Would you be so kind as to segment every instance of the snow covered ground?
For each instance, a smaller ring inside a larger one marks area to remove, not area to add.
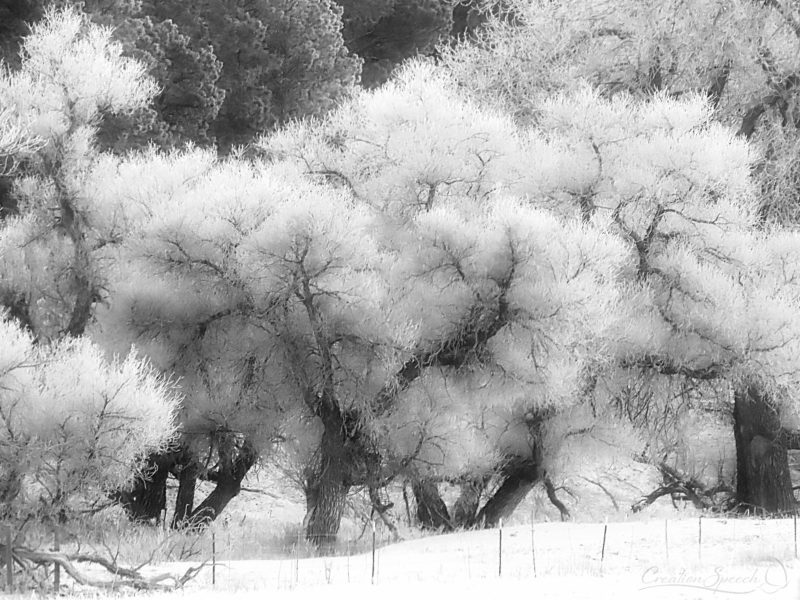
[[[329,597],[366,598],[402,597],[407,598],[490,598],[495,594],[515,594],[514,598],[571,599],[649,599],[759,598],[800,599],[800,561],[796,560],[793,520],[702,519],[702,524],[696,519],[615,522],[608,524],[604,557],[601,562],[604,524],[580,523],[542,523],[531,526],[517,526],[503,529],[502,567],[500,563],[500,531],[490,530],[426,537],[377,549],[373,582],[371,553],[325,558],[292,558],[252,561],[224,561],[216,565],[216,584],[212,587],[210,567],[184,589],[167,597],[232,599]],[[185,564],[158,565],[157,570],[184,570]]]

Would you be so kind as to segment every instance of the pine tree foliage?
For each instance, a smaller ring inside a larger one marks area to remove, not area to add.
[[[364,60],[363,83],[369,88],[383,83],[388,79],[393,69],[401,64],[403,60],[421,55],[428,56],[433,53],[436,45],[446,41],[453,26],[454,3],[449,0],[337,0],[343,11],[343,36],[348,49]]]
[[[122,43],[125,54],[146,65],[148,75],[158,83],[159,91],[153,101],[131,113],[111,115],[104,120],[98,133],[98,140],[101,147],[120,153],[133,148],[142,148],[152,144],[162,147],[179,146],[189,142],[201,145],[211,145],[214,141],[213,125],[225,98],[225,91],[219,85],[222,65],[209,44],[194,40],[169,19],[159,20],[138,10],[130,15],[103,18],[98,12],[90,13],[95,21],[115,23],[114,38]]]
[[[189,36],[195,45],[211,47],[222,68],[215,86],[225,93],[211,132],[222,148],[249,143],[261,132],[293,118],[319,114],[328,109],[354,86],[360,73],[360,60],[346,51],[341,34],[341,10],[331,1],[304,0],[297,2],[282,0],[260,0],[256,2],[208,0],[188,6],[183,1],[144,2],[143,12],[164,23],[174,21],[181,34]],[[181,70],[182,76],[191,79],[191,74]]]

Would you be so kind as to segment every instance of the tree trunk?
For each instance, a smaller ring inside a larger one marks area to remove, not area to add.
[[[370,500],[372,505],[372,514],[377,513],[384,525],[389,529],[392,534],[392,538],[395,542],[401,538],[389,511],[395,504],[390,501],[384,502],[381,498],[379,489],[370,485],[368,487]]]
[[[348,463],[345,445],[346,436],[342,419],[337,410],[323,410],[321,416],[324,427],[323,434],[315,465],[306,473],[306,487],[307,513],[304,523],[306,527],[306,539],[317,548],[321,554],[328,553],[334,548],[350,485],[348,475]]]
[[[450,516],[445,503],[441,497],[436,483],[430,480],[417,480],[412,483],[412,489],[416,501],[417,509],[416,514],[418,523],[423,529],[451,531],[452,527]]]
[[[737,499],[742,506],[770,513],[778,513],[796,510],[790,476],[785,436],[781,428],[779,412],[766,394],[762,393],[755,385],[751,384],[736,391],[734,396],[734,433],[737,455]]]
[[[160,454],[153,454],[148,457],[142,475],[136,478],[132,490],[119,490],[112,494],[112,498],[120,503],[131,520],[141,522],[153,521],[159,522],[162,514],[166,509],[166,480],[177,456],[175,452],[168,452]]]
[[[199,467],[195,462],[190,460],[187,464],[182,465],[178,474],[179,486],[175,504],[175,509],[171,525],[171,529],[181,529],[186,523],[193,511],[196,486],[199,473]]]
[[[239,447],[226,448],[222,446],[219,450],[220,454],[219,467],[215,477],[215,488],[192,512],[184,522],[189,527],[202,528],[217,518],[232,499],[238,495],[241,489],[241,482],[256,461],[257,455],[254,449],[246,439]]]
[[[538,463],[532,460],[515,459],[508,463],[501,472],[504,477],[503,482],[479,513],[476,521],[487,528],[495,527],[501,519],[508,519],[520,503],[532,489],[540,477],[540,469]]]
[[[551,479],[545,474],[543,478],[547,496],[550,501],[560,512],[561,521],[567,521],[570,517],[569,510],[557,496],[555,487]]]
[[[307,491],[306,539],[312,544],[319,549],[321,554],[329,553],[334,547],[346,501],[349,486],[345,484],[343,474],[343,466],[334,459],[327,457],[322,457],[322,474]]]
[[[221,473],[217,481],[214,489],[183,522],[185,527],[196,528],[203,528],[215,520],[230,502],[234,498],[239,494],[241,487],[241,479],[237,477]]]
[[[461,489],[460,494],[453,507],[452,516],[452,523],[455,528],[463,528],[474,527],[480,506],[481,497],[489,480],[487,477],[468,479],[460,485]]]

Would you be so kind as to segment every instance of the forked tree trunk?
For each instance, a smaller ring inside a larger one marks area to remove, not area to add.
[[[430,480],[417,480],[412,483],[412,488],[416,502],[417,508],[416,514],[418,523],[422,528],[427,529],[441,531],[451,531],[453,527],[447,507],[440,494],[436,483]]]
[[[341,418],[332,413],[323,416],[324,428],[316,465],[307,473],[306,486],[307,513],[304,522],[306,529],[306,539],[318,549],[321,554],[328,553],[334,548],[350,487],[348,473],[347,454],[345,448],[345,435]]]
[[[790,476],[785,436],[782,430],[778,410],[766,394],[752,384],[735,391],[734,403],[734,433],[737,456],[737,500],[745,507],[770,513],[778,513],[795,510],[795,503]]]
[[[199,467],[193,460],[182,466],[178,475],[179,486],[175,502],[175,509],[171,525],[173,529],[182,529],[193,512],[196,486],[199,473]]]
[[[476,520],[487,528],[495,527],[501,519],[507,520],[517,507],[536,484],[541,475],[541,470],[537,462],[530,460],[515,459],[508,463],[501,471],[504,478],[501,485],[480,511]]]
[[[468,479],[460,485],[461,490],[459,496],[454,505],[452,511],[452,523],[455,528],[465,528],[474,527],[480,506],[481,497],[489,480],[487,477]]]
[[[237,496],[241,490],[241,482],[255,463],[257,458],[256,450],[245,440],[240,447],[227,449],[223,452],[221,448],[220,464],[215,477],[215,488],[192,512],[184,522],[188,527],[204,527],[217,518],[233,498]]]
[[[147,460],[142,475],[135,480],[133,487],[129,490],[119,490],[111,496],[121,504],[131,520],[141,522],[154,521],[158,522],[166,508],[166,481],[170,471],[175,462],[177,454],[173,451],[150,455]]]

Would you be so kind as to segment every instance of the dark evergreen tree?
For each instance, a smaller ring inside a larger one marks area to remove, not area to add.
[[[433,53],[437,44],[447,39],[452,30],[454,3],[448,0],[338,0],[343,9],[344,38],[348,48],[364,60],[362,80],[367,87],[373,87],[386,81],[393,68],[405,59],[419,54],[428,55]]]
[[[196,42],[212,47],[222,66],[218,85],[226,94],[211,131],[223,149],[252,141],[258,134],[290,119],[319,114],[330,108],[359,81],[360,61],[348,52],[341,37],[341,9],[332,2],[313,0],[261,0],[254,2],[239,0],[206,0],[189,5],[179,0],[148,0],[143,9],[159,21],[171,20]]]

